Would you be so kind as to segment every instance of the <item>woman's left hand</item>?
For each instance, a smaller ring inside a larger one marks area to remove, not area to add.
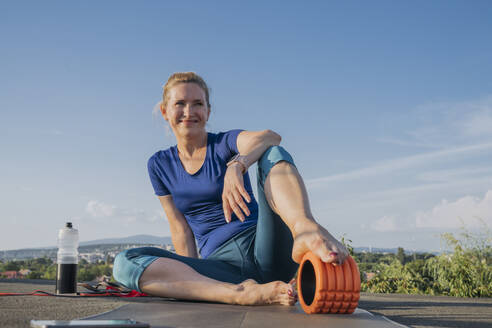
[[[317,256],[325,263],[342,264],[349,255],[348,249],[340,242],[336,239],[323,227],[315,222],[309,222],[305,224],[300,224],[295,233],[292,254],[292,258],[296,263],[300,263],[305,253],[309,251],[313,252]]]
[[[239,163],[234,163],[228,167],[224,179],[224,186],[222,196],[224,214],[227,222],[230,223],[232,213],[233,211],[242,222],[246,218],[244,214],[248,216],[251,214],[248,207],[244,201],[245,199],[248,203],[252,200],[244,187],[244,183],[242,171],[242,165]]]

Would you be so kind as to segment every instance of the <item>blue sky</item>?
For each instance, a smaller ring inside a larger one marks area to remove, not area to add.
[[[160,99],[162,86],[172,72],[193,70],[202,75],[211,87],[212,114],[207,130],[215,132],[238,128],[249,130],[272,129],[283,136],[282,145],[291,152],[305,181],[316,219],[336,236],[351,239],[354,246],[393,247],[435,250],[440,249],[439,233],[456,231],[461,226],[483,230],[479,218],[490,227],[492,220],[492,77],[492,3],[488,1],[383,1],[319,2],[157,1],[133,2],[118,1],[50,2],[5,1],[0,3],[0,200],[0,250],[54,245],[57,231],[69,219],[80,229],[81,241],[138,234],[169,235],[169,227],[147,177],[146,161],[154,152],[176,143],[160,117],[151,115],[153,107]]]

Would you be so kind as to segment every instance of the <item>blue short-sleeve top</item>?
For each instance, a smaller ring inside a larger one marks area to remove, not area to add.
[[[242,130],[232,130],[225,132],[207,134],[207,150],[205,160],[201,168],[195,174],[189,174],[184,168],[178,155],[177,145],[157,152],[148,160],[148,170],[151,183],[157,196],[171,195],[176,206],[186,219],[196,239],[201,257],[206,258],[217,248],[236,234],[256,224],[258,215],[258,205],[254,197],[248,172],[244,176],[244,186],[251,199],[250,203],[246,203],[251,213],[242,223],[233,212],[231,222],[227,223],[223,212],[222,195],[227,162],[238,152],[237,145],[237,137]]]

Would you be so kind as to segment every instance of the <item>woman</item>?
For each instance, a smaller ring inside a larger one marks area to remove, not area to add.
[[[151,182],[168,219],[176,254],[157,248],[146,247],[128,250],[117,255],[114,265],[114,278],[127,287],[153,295],[190,300],[201,300],[245,305],[262,304],[275,304],[294,305],[297,296],[291,280],[304,253],[311,250],[325,262],[342,263],[349,252],[325,229],[317,224],[310,211],[306,190],[291,156],[280,146],[281,136],[270,130],[256,132],[236,130],[215,134],[204,130],[211,112],[208,87],[201,77],[191,72],[173,74],[166,83],[160,110],[177,138],[177,145],[156,153],[149,159],[148,168]],[[254,198],[247,168],[258,161],[258,204]]]

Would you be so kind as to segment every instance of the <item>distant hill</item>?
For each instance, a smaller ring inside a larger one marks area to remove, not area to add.
[[[135,235],[130,237],[101,239],[81,242],[79,244],[79,253],[86,253],[97,252],[99,253],[118,252],[131,247],[138,247],[138,245],[167,245],[172,244],[171,237],[160,237],[148,235]],[[53,246],[49,247],[31,248],[12,250],[0,250],[0,261],[17,259],[18,260],[45,257],[55,259],[57,252],[57,246]]]
[[[386,248],[366,247],[354,247],[354,251],[357,253],[380,253],[397,254],[398,250],[398,248]],[[438,254],[438,252],[427,250],[414,250],[404,249],[405,252],[408,256],[408,254],[419,253],[430,253],[436,255]]]
[[[172,243],[171,237],[161,237],[149,235],[135,235],[127,237],[119,238],[113,238],[101,239],[89,241],[80,242],[79,245],[82,246],[96,245],[107,244],[147,244],[164,245]]]
[[[170,236],[162,237],[141,234],[143,235],[137,235],[119,238],[112,238],[100,239],[89,241],[84,241],[79,243],[79,253],[102,252],[114,252],[118,250],[122,250],[140,245],[169,245],[173,244]],[[43,257],[56,258],[57,246],[52,246],[50,247],[46,247],[11,250],[0,250],[0,260],[25,259]],[[397,253],[397,248],[354,247],[354,251],[358,253],[370,252],[375,253]],[[405,250],[406,254],[412,254],[414,251]],[[416,253],[423,253],[428,251],[417,250]],[[431,253],[437,254],[435,251]]]

